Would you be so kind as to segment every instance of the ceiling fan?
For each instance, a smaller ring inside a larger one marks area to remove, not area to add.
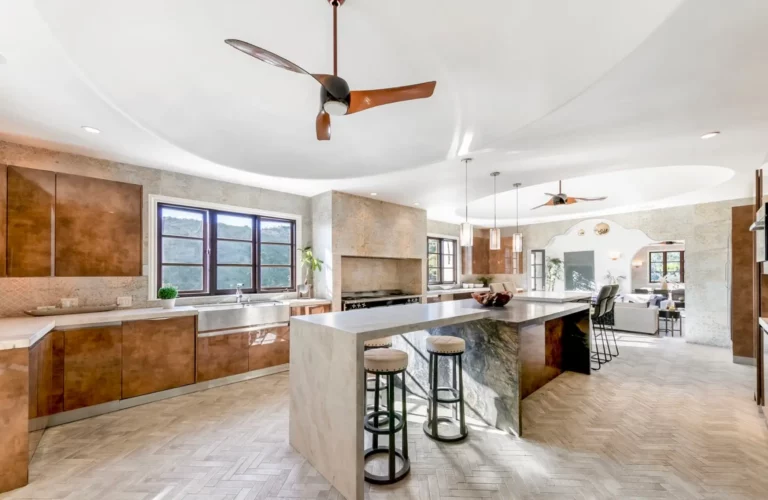
[[[562,181],[559,181],[558,194],[544,193],[552,198],[549,201],[541,205],[532,208],[531,210],[540,208],[546,206],[552,206],[571,205],[579,202],[590,201],[601,201],[607,199],[607,197],[588,198],[578,197],[570,197],[562,192]]]
[[[330,140],[331,134],[331,122],[330,115],[340,116],[359,112],[377,106],[416,99],[429,98],[433,93],[436,85],[435,81],[400,87],[358,91],[351,91],[346,81],[338,76],[337,65],[337,8],[344,4],[345,0],[327,0],[333,6],[333,43],[334,65],[333,75],[310,73],[292,62],[267,50],[237,39],[230,39],[224,40],[227,44],[270,65],[312,77],[321,84],[321,107],[316,119],[316,131],[318,140]]]

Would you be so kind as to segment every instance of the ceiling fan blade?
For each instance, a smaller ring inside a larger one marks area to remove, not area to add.
[[[351,114],[366,110],[377,106],[411,100],[432,97],[437,82],[433,81],[407,86],[373,90],[355,91],[351,91],[349,99],[349,108],[346,114]]]
[[[546,206],[554,206],[554,203],[551,199],[545,203],[535,207],[531,208],[531,210],[537,209]]]
[[[569,198],[569,200],[571,199],[581,201],[601,201],[607,199],[607,197],[588,198],[578,197],[572,197],[574,198]]]
[[[317,139],[320,141],[326,141],[330,140],[331,136],[331,120],[330,115],[321,109],[317,116],[316,121],[316,129]]]
[[[277,67],[301,74],[311,75],[310,73],[294,63],[284,58],[265,49],[256,46],[247,42],[235,39],[226,39],[225,43],[261,61],[271,65]]]

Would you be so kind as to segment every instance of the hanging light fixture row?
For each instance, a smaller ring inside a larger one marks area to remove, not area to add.
[[[494,205],[494,225],[492,229],[490,229],[490,250],[499,250],[501,247],[501,230],[497,226],[497,222],[496,209],[497,205],[496,200],[496,179],[500,174],[500,172],[494,172],[490,174],[493,178],[494,191],[494,197],[493,201]]]
[[[513,236],[513,252],[518,253],[523,253],[523,236],[519,229],[519,188],[521,185],[521,183],[515,183],[514,186],[516,189],[516,230]]]
[[[473,160],[470,158],[465,158],[463,161],[465,165],[465,222],[460,225],[460,230],[459,239],[461,247],[471,247],[473,244],[473,228],[468,219],[468,163]]]

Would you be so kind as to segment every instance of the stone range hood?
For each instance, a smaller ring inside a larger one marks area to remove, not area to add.
[[[331,191],[312,197],[313,251],[324,262],[323,271],[315,273],[314,280],[316,296],[332,300],[334,312],[341,309],[341,291],[356,291],[342,287],[343,283],[359,291],[380,288],[397,288],[413,294],[425,295],[427,219],[425,210],[357,196],[335,191]]]

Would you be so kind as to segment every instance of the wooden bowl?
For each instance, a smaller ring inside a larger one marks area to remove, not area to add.
[[[513,294],[509,290],[504,292],[488,293],[473,293],[472,296],[478,303],[485,307],[504,307],[512,298]]]

